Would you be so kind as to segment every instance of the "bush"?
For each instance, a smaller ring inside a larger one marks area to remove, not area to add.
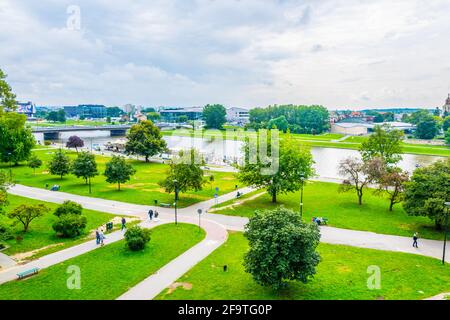
[[[81,215],[83,207],[79,204],[71,201],[65,201],[64,203],[55,210],[54,215],[58,217],[68,214],[77,215]]]
[[[77,203],[70,201],[66,201],[54,211],[54,215],[59,218],[52,226],[55,231],[60,237],[67,238],[73,238],[78,236],[82,233],[86,226],[87,222],[86,217],[82,216],[82,206]]]
[[[144,229],[138,226],[136,226],[129,228],[126,232],[124,236],[125,236],[126,243],[129,249],[133,251],[136,251],[143,250],[148,242],[149,242],[151,237],[150,236],[151,233],[149,229]]]
[[[54,223],[52,227],[59,237],[66,238],[73,238],[79,236],[85,228],[87,223],[86,217],[80,215],[66,214],[61,216],[60,216],[58,220]]]
[[[52,143],[52,142],[47,140],[45,141],[44,142],[45,147],[46,146],[50,146]]]
[[[11,225],[11,224],[6,218],[2,219],[3,216],[0,215],[0,242],[12,239],[14,238],[12,234]]]

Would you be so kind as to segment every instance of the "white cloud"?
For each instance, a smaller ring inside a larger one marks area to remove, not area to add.
[[[0,65],[9,75],[9,80],[20,99],[34,101],[39,104],[60,104],[99,103],[114,105],[129,103],[148,105],[200,105],[208,103],[223,103],[228,105],[261,106],[275,103],[322,104],[328,107],[404,107],[439,106],[449,89],[450,51],[447,17],[450,7],[449,1],[391,0],[267,0],[210,0],[96,1],[80,0],[81,16],[81,32],[66,29],[67,8],[73,1],[42,0],[38,2],[29,0],[1,0],[0,5]]]

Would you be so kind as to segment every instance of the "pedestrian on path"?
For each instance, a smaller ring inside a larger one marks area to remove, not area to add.
[[[96,234],[96,245],[99,245],[100,243],[100,233],[98,229],[97,228],[95,232]]]
[[[155,220],[155,222],[158,222],[159,220],[158,216],[159,218],[159,214],[158,211],[155,210],[154,214]]]
[[[100,243],[102,247],[103,245],[104,247],[104,239],[106,238],[104,234],[102,228],[99,232]]]
[[[153,215],[154,213],[152,209],[151,208],[148,212],[149,217],[150,221],[153,219]]]
[[[122,217],[121,222],[121,230],[122,232],[125,228],[126,230],[126,221],[125,217]]]
[[[418,248],[418,234],[416,231],[413,236],[413,247]]]

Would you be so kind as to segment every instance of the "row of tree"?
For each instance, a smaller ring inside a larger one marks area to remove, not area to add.
[[[99,175],[95,155],[87,152],[83,152],[79,153],[76,159],[72,162],[69,156],[60,148],[53,156],[48,165],[49,172],[54,175],[60,176],[61,180],[66,175],[72,173],[77,177],[85,180],[85,184],[89,186],[89,190],[91,193],[91,179]],[[103,174],[105,176],[108,183],[117,183],[119,192],[120,190],[121,184],[125,183],[130,180],[136,171],[131,164],[126,161],[124,157],[117,156],[113,156],[110,161],[107,161],[105,170]]]
[[[329,112],[325,107],[316,105],[310,106],[282,105],[278,106],[276,105],[265,108],[257,108],[250,110],[250,122],[246,127],[258,130],[261,129],[277,129],[285,132],[288,130],[293,133],[321,134],[329,129]]]

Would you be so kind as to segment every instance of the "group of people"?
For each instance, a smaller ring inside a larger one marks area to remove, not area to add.
[[[103,229],[97,229],[96,232],[96,244],[99,245],[103,246],[104,245],[104,241],[106,238],[104,234]]]
[[[158,216],[159,218],[159,214],[158,211],[150,209],[148,212],[148,214],[150,221],[152,221],[154,217],[154,221],[159,221]]]

